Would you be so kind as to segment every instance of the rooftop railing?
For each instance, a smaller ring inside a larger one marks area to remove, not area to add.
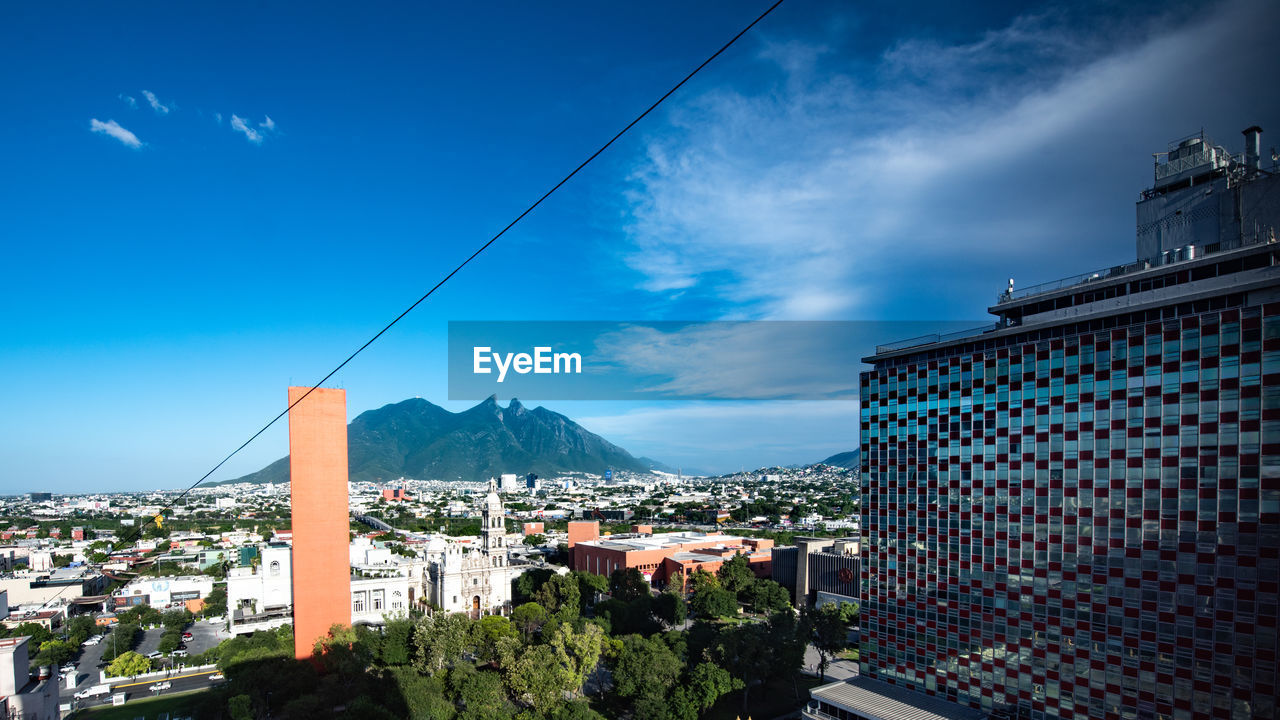
[[[994,323],[982,326],[946,333],[934,333],[876,346],[876,355],[917,347],[977,336],[996,329]]]
[[[1160,256],[1056,280],[1002,293],[997,296],[997,303],[1001,304],[1028,297],[1118,277],[1158,267],[1169,267],[1227,250],[1231,250],[1275,241],[1271,236],[1260,232],[1242,237],[1239,245],[1222,248],[1220,242],[1207,245],[1190,245],[1166,251]]]
[[[1151,267],[1151,263],[1147,261],[1141,261],[1098,270],[1001,293],[997,299],[997,303],[1004,303],[1023,298],[1098,281],[1115,277]]]

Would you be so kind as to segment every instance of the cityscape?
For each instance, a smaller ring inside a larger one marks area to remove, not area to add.
[[[791,0],[763,4],[537,9],[506,3],[502,19],[475,18],[476,8],[316,8],[305,17],[273,6],[246,20],[209,8],[139,10],[128,19],[42,8],[4,11],[23,37],[7,52],[90,54],[109,45],[98,26],[169,49],[171,69],[140,44],[78,77],[54,63],[21,80],[21,91],[48,99],[45,81],[103,96],[69,108],[87,116],[52,178],[31,148],[14,152],[12,258],[45,273],[65,262],[64,298],[15,276],[2,366],[15,371],[0,487],[0,711],[12,720],[415,718],[425,720],[971,720],[1280,718],[1280,158],[1266,129],[1280,119],[1274,51],[1261,41],[1280,14],[1272,3],[945,9],[920,15]],[[793,344],[852,320],[868,322],[824,363],[766,368],[783,323]],[[316,97],[354,87],[386,123],[361,127],[348,107],[316,120]],[[482,346],[451,347],[443,326],[483,318],[517,329]],[[625,319],[592,342],[519,335],[611,314]],[[631,346],[625,401],[593,383]],[[63,187],[86,208],[53,213],[48,197]],[[631,316],[726,324],[648,328]],[[442,74],[443,62],[484,53],[488,60]],[[494,394],[478,402],[452,392],[492,384]],[[254,46],[220,64],[200,52]],[[55,25],[67,33],[46,49],[33,40]],[[109,167],[122,179],[85,191]]]

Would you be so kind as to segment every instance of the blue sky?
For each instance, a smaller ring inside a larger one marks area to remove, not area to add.
[[[7,261],[0,291],[0,370],[9,381],[0,409],[0,493],[186,486],[284,406],[286,385],[314,382],[763,8],[765,2],[566,3],[413,4],[337,3],[230,5],[8,3],[0,7],[4,173],[0,177],[0,237]],[[789,2],[335,379],[347,389],[350,414],[416,395],[446,403],[445,332],[449,320],[703,320],[736,319],[959,320],[980,317],[1010,275],[1025,285],[1133,259],[1133,201],[1151,177],[1150,153],[1200,128],[1235,152],[1248,124],[1280,133],[1277,64],[1268,34],[1280,17],[1274,2],[1105,6]],[[857,445],[853,403],[670,404],[546,403],[639,455],[710,470],[812,461]],[[283,423],[215,476],[223,480],[255,469],[287,452]]]

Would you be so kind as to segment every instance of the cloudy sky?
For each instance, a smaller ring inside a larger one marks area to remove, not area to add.
[[[0,370],[9,381],[0,406],[0,493],[187,486],[285,406],[286,386],[316,381],[769,4],[741,2],[229,5],[7,3],[0,7],[4,173],[0,175],[0,234],[6,258],[0,293]],[[1200,129],[1236,153],[1244,126],[1261,124],[1265,155],[1280,131],[1273,31],[1280,23],[1276,2],[934,5],[789,0],[655,113],[335,378],[348,392],[349,414],[419,395],[457,411],[467,403],[447,402],[446,331],[449,320],[757,320],[960,321],[980,318],[1009,277],[1028,285],[1133,259],[1133,202],[1152,177],[1151,154]],[[545,401],[630,450],[675,465],[715,470],[815,460],[857,446],[855,402],[647,403]],[[256,469],[287,452],[283,425],[267,433],[214,477],[224,480]]]

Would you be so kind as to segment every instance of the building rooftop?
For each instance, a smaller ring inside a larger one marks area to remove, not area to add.
[[[816,717],[833,717],[820,711],[815,712],[814,705],[818,702],[837,704],[867,717],[882,720],[979,720],[987,716],[982,711],[953,703],[943,699],[865,677],[859,676],[847,680],[814,688],[810,692],[812,700],[805,712]]]

